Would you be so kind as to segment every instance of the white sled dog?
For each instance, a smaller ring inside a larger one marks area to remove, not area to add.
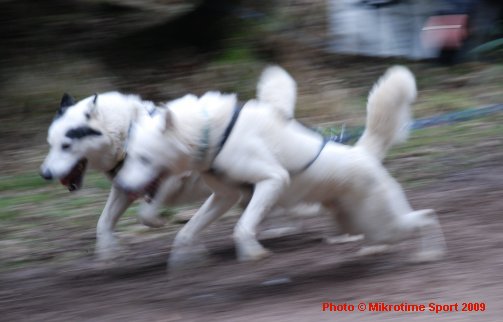
[[[321,135],[306,128],[294,120],[291,113],[296,95],[295,86],[283,86],[295,82],[283,69],[273,66],[264,71],[259,82],[257,99],[249,101],[240,109],[235,96],[211,91],[199,98],[190,94],[167,104],[167,108],[152,116],[141,117],[132,130],[127,159],[115,179],[115,183],[125,191],[141,192],[161,178],[191,170],[199,171],[213,191],[212,195],[176,236],[169,264],[175,267],[191,262],[201,256],[198,238],[205,227],[223,214],[240,199],[240,185],[253,185],[253,196],[235,227],[233,235],[239,260],[256,260],[270,254],[256,239],[257,225],[274,205],[288,206],[302,202],[320,203],[332,210],[340,227],[347,233],[364,235],[369,244],[390,244],[419,233],[421,246],[416,259],[431,260],[440,258],[445,251],[445,241],[435,210],[429,209],[413,211],[401,187],[388,173],[381,162],[391,146],[407,138],[410,119],[410,105],[417,97],[414,75],[404,67],[392,67],[379,79],[368,97],[366,130],[354,147],[325,141]]]
[[[138,116],[155,112],[156,107],[152,102],[143,100],[137,95],[126,95],[116,92],[109,92],[98,95],[94,95],[77,102],[71,95],[64,94],[54,120],[48,129],[48,140],[50,151],[40,169],[41,176],[48,180],[57,179],[72,192],[81,188],[86,169],[90,168],[101,172],[112,179],[121,166],[126,155],[129,127]],[[139,221],[150,227],[161,227],[165,221],[159,216],[160,208],[164,205],[174,206],[203,201],[212,193],[197,172],[190,171],[176,176],[171,176],[150,186],[139,209]],[[114,234],[115,226],[120,217],[138,196],[134,196],[116,187],[112,187],[105,207],[98,221],[96,252],[99,259],[111,259],[118,255],[118,246]],[[315,213],[320,211],[316,204],[309,208],[295,208],[296,211]],[[292,114],[295,106],[291,104]]]
[[[97,170],[113,178],[120,167],[126,154],[126,144],[130,125],[137,115],[147,114],[155,109],[154,103],[144,101],[134,95],[126,95],[116,92],[110,92],[85,98],[77,103],[69,94],[63,95],[59,109],[48,131],[48,140],[50,151],[40,169],[41,176],[47,180],[58,179],[72,192],[81,188],[84,175],[87,167]],[[210,191],[197,173],[188,172],[177,176],[171,176],[156,186],[152,185],[146,195],[147,201],[142,202],[139,212],[140,222],[151,227],[163,226],[164,222],[159,215],[159,208],[164,204],[174,205],[203,200],[210,195]],[[118,245],[113,233],[118,219],[136,198],[113,186],[104,209],[98,221],[96,253],[100,259],[110,259],[117,255]]]

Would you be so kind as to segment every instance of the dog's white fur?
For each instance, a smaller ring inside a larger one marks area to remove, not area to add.
[[[83,158],[87,159],[89,168],[106,173],[125,157],[125,146],[130,125],[137,115],[147,114],[156,107],[152,102],[141,100],[137,95],[126,95],[116,92],[107,92],[99,95],[95,103],[93,96],[83,99],[67,109],[60,117],[55,119],[49,128],[47,140],[50,146],[50,150],[41,167],[41,172],[49,172],[55,180],[67,176],[76,163]],[[139,219],[141,223],[153,227],[159,227],[165,223],[159,215],[159,210],[164,204],[175,205],[204,200],[211,192],[197,173],[188,172],[177,176],[172,176],[162,182],[156,194],[150,202],[142,202],[139,212]],[[98,221],[97,234],[96,253],[100,259],[110,259],[116,256],[118,247],[114,232],[117,221],[133,201],[126,192],[113,186],[110,193],[104,209]],[[89,136],[79,139],[71,139],[65,136],[67,131],[82,126],[88,126],[101,132],[101,136]],[[66,150],[61,149],[63,144],[70,144],[70,148]]]
[[[365,133],[353,148],[330,141],[311,166],[298,173],[318,152],[322,140],[319,135],[288,118],[288,105],[294,102],[295,91],[284,91],[282,86],[271,86],[285,78],[293,79],[280,67],[272,67],[264,72],[258,88],[258,99],[246,103],[226,144],[214,160],[210,157],[202,162],[195,157],[205,129],[209,126],[209,154],[216,152],[217,145],[231,117],[237,97],[216,92],[208,92],[200,98],[190,95],[168,103],[165,110],[155,117],[142,117],[131,135],[128,158],[116,179],[116,184],[127,190],[140,191],[158,177],[193,170],[201,171],[206,182],[214,192],[189,222],[176,236],[169,264],[175,266],[193,258],[196,242],[202,230],[239,200],[240,193],[236,186],[243,183],[254,184],[253,196],[233,231],[239,260],[259,259],[269,254],[256,239],[257,227],[265,214],[276,204],[286,206],[307,202],[320,203],[333,210],[339,224],[345,232],[355,234],[363,233],[367,242],[371,244],[394,243],[420,230],[422,244],[420,253],[424,259],[432,259],[444,253],[443,235],[435,212],[431,209],[414,211],[410,206],[400,185],[390,176],[380,162],[392,144],[405,137],[410,107],[416,96],[416,86],[413,74],[405,67],[393,67],[377,82],[370,94],[367,107],[368,115]],[[217,170],[216,174],[206,171],[211,167]]]
[[[133,121],[140,115],[146,115],[157,107],[151,102],[143,100],[138,95],[127,95],[116,92],[107,92],[99,95],[95,102],[93,96],[88,97],[71,106],[59,117],[55,119],[49,128],[47,140],[50,146],[50,150],[41,167],[41,172],[49,171],[54,179],[60,179],[68,175],[77,162],[83,158],[88,159],[88,167],[105,174],[124,158],[129,128]],[[148,202],[142,202],[139,209],[138,217],[140,222],[150,227],[160,227],[166,223],[160,216],[160,209],[165,205],[175,206],[203,201],[212,193],[197,172],[189,171],[178,175],[169,177],[161,181],[154,197]],[[133,201],[124,190],[113,186],[110,193],[104,209],[98,221],[97,234],[96,253],[99,259],[111,259],[117,256],[118,245],[114,234],[115,226],[120,217]],[[101,136],[89,136],[79,139],[70,139],[65,136],[67,131],[82,126],[88,126],[101,132]],[[286,90],[295,91],[295,83],[289,78],[283,78],[284,83],[276,82],[273,86],[281,86]],[[287,104],[283,104],[285,115],[293,116],[295,105],[295,97]],[[70,144],[71,148],[67,150],[62,149],[62,144]]]

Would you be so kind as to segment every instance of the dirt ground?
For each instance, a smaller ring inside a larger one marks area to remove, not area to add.
[[[204,267],[190,269],[175,276],[166,271],[165,260],[169,254],[173,233],[126,245],[124,256],[106,268],[93,262],[92,254],[62,264],[38,265],[4,273],[0,277],[0,315],[2,321],[334,321],[412,320],[479,321],[500,321],[503,314],[503,252],[503,223],[500,218],[503,207],[503,165],[500,154],[488,153],[489,157],[472,167],[460,169],[439,177],[432,183],[417,189],[406,189],[414,209],[434,208],[438,211],[448,244],[448,253],[445,259],[435,263],[413,264],[408,260],[416,241],[406,241],[389,254],[361,257],[356,255],[363,242],[331,245],[323,242],[329,227],[325,218],[319,217],[304,218],[304,232],[278,238],[262,240],[274,253],[272,257],[256,263],[239,263],[235,259],[231,233],[235,217],[227,217],[212,226],[204,237],[210,253],[210,262]],[[322,312],[323,302],[355,304],[373,302],[423,304],[458,304],[458,312],[431,313],[367,312]],[[62,251],[88,244],[93,238],[92,226],[85,233],[63,232],[56,249]],[[462,305],[469,303],[485,303],[485,312],[461,312]],[[472,152],[482,156],[486,151],[483,145]]]

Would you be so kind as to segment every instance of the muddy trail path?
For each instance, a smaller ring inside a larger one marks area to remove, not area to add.
[[[263,241],[275,254],[271,258],[255,263],[237,263],[230,235],[235,218],[228,218],[213,225],[205,236],[211,260],[205,267],[191,269],[175,276],[166,272],[165,259],[169,255],[171,236],[148,241],[129,248],[121,259],[105,268],[94,263],[91,256],[57,266],[24,268],[0,276],[0,298],[2,319],[9,321],[212,321],[274,321],[352,320],[356,318],[361,321],[406,317],[413,320],[439,319],[449,321],[497,321],[503,312],[503,294],[500,287],[503,277],[503,242],[501,214],[503,207],[503,167],[497,160],[447,175],[427,187],[407,192],[414,208],[435,208],[438,212],[446,236],[449,252],[443,261],[425,264],[411,264],[407,259],[416,246],[413,241],[401,243],[392,253],[359,258],[356,254],[362,242],[330,245],[322,242],[327,229],[325,218],[315,217],[304,219],[305,232]],[[459,303],[459,312],[429,313],[322,312],[322,302],[357,304],[379,301],[388,303],[443,304]],[[484,312],[461,312],[462,302],[483,303],[487,306]],[[80,236],[66,236],[69,243]],[[58,247],[64,249],[67,242],[63,239]]]

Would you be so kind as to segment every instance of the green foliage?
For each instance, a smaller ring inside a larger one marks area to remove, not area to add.
[[[237,46],[229,47],[220,55],[216,58],[215,62],[223,64],[233,64],[237,63],[250,62],[256,60],[253,52],[249,47],[242,45],[244,46]]]

